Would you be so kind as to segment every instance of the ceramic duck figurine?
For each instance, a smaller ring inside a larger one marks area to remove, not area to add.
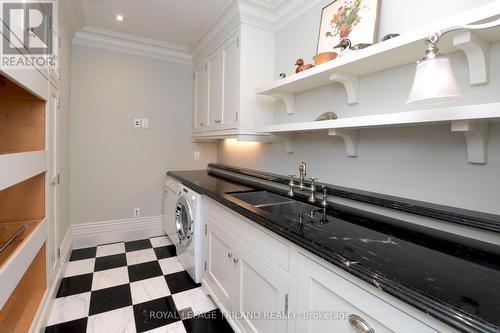
[[[311,64],[304,64],[304,60],[302,59],[298,59],[295,65],[298,66],[296,69],[295,73],[299,73],[300,72],[311,68],[315,66]]]
[[[373,44],[363,43],[357,44],[353,46],[350,40],[351,39],[344,39],[340,41],[340,43],[335,46],[334,49],[336,48],[340,48],[342,52],[348,50],[350,51],[363,49],[367,47],[372,45]]]

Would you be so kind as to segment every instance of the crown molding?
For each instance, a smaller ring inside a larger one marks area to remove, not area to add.
[[[231,1],[216,15],[205,25],[200,30],[197,34],[198,37],[191,44],[189,49],[196,65],[197,60],[205,56],[214,49],[227,38],[238,29],[240,22],[240,13],[236,1]]]
[[[185,64],[192,64],[193,62],[187,46],[155,40],[107,30],[89,26],[86,26],[77,32],[73,40],[74,45],[75,44],[106,49],[119,52],[155,58]]]
[[[71,1],[59,1],[59,7],[62,18],[62,22],[66,28],[71,40],[75,34],[84,26],[84,20],[82,8],[79,0],[73,0]]]
[[[238,0],[238,4],[242,21],[251,24],[258,26],[262,28],[276,32],[304,14],[311,9],[325,0]]]

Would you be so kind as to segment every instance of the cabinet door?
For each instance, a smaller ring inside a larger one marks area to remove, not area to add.
[[[224,43],[221,48],[222,66],[223,71],[222,75],[223,79],[222,102],[222,110],[221,129],[232,129],[237,128],[239,95],[239,37],[236,34]]]
[[[349,321],[349,316],[361,327],[371,327],[376,333],[399,332],[436,332],[435,330],[388,303],[331,271],[303,255],[298,255],[297,260],[296,284],[297,306],[297,313],[303,317],[296,320],[296,332],[307,333],[327,332],[346,333],[357,333],[361,330],[354,328]],[[306,319],[303,314],[310,315]]]
[[[255,249],[241,242],[238,246],[236,261],[237,272],[236,277],[235,311],[238,322],[245,332],[276,333],[282,333],[287,331],[287,321],[282,317],[288,312],[288,284],[278,277],[271,269],[274,265],[266,258]]]
[[[208,106],[208,71],[207,73],[208,65],[204,63],[197,67],[195,71],[194,80],[194,87],[193,124],[193,132],[200,132],[205,130],[207,124]]]
[[[204,279],[215,294],[215,299],[221,303],[225,311],[230,312],[233,310],[234,298],[234,285],[235,273],[233,247],[232,239],[228,236],[220,229],[215,226],[208,217],[206,222],[207,230],[204,242],[205,246],[205,261],[206,269]]]
[[[215,130],[219,129],[221,123],[222,117],[222,63],[220,55],[220,50],[216,50],[209,56],[207,60],[208,82],[208,123],[207,121],[208,130]]]

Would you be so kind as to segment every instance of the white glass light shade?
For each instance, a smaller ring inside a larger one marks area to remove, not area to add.
[[[446,103],[461,98],[462,94],[455,79],[451,66],[450,61],[447,57],[440,56],[435,58],[421,60],[417,65],[414,81],[407,103],[409,105],[429,105]]]

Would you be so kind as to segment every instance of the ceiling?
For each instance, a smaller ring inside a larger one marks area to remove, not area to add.
[[[231,2],[236,0],[80,0],[83,17],[84,25],[128,34],[169,43],[173,43],[187,46],[192,44],[204,26],[208,25],[213,18]],[[119,22],[114,19],[117,14],[125,16],[125,21]],[[264,0],[273,3],[273,0]]]

